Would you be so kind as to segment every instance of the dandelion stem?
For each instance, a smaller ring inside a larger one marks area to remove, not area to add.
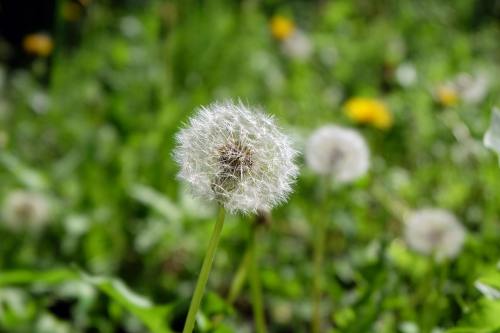
[[[251,249],[248,245],[247,248],[236,273],[231,284],[229,294],[227,301],[230,304],[234,303],[240,292],[246,279],[249,268],[251,257]]]
[[[183,332],[184,333],[191,333],[194,329],[196,317],[204,292],[216,251],[219,241],[225,218],[225,211],[223,207],[219,205],[219,209],[216,223],[213,230],[205,257],[199,275],[189,309]]]
[[[322,270],[324,258],[325,238],[325,218],[321,216],[316,220],[316,227],[314,247],[314,269],[313,292],[313,307],[312,330],[313,333],[321,333],[321,307],[320,307],[322,295],[322,280],[323,270]]]
[[[257,333],[265,333],[267,332],[265,320],[264,309],[263,305],[261,284],[260,282],[258,265],[257,244],[258,230],[258,226],[255,226],[252,231],[251,239],[250,254],[250,284],[252,297],[253,315]]]
[[[410,213],[410,208],[402,201],[396,199],[387,192],[384,188],[379,185],[374,185],[372,192],[374,196],[384,207],[388,212],[400,221],[404,221],[405,217]]]
[[[321,301],[323,289],[323,266],[325,247],[325,223],[326,217],[322,214],[318,214],[316,220],[313,255],[314,268],[313,287],[313,302],[312,333],[321,333]],[[330,182],[330,177],[325,177],[320,184],[319,202],[322,207],[326,210],[325,206],[327,193]]]

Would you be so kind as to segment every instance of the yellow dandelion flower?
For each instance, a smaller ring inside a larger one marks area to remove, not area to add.
[[[381,103],[382,107],[378,109],[374,113],[372,123],[374,127],[381,129],[386,129],[390,128],[393,124],[393,117],[391,113],[389,111],[384,104]]]
[[[291,36],[295,30],[295,25],[293,21],[283,16],[277,15],[271,19],[270,26],[271,32],[274,38],[280,40],[284,40]]]
[[[54,47],[53,41],[49,34],[42,33],[35,33],[25,36],[23,42],[23,48],[27,53],[43,57],[50,55]]]
[[[440,86],[436,91],[436,98],[438,102],[442,105],[446,107],[450,107],[455,106],[458,102],[459,98],[458,93],[453,87],[447,86]]]
[[[369,124],[380,129],[386,129],[391,127],[393,123],[393,117],[392,115],[384,103],[376,99],[357,97],[347,101],[344,106],[345,111],[349,118],[350,118],[356,122],[364,124]]]

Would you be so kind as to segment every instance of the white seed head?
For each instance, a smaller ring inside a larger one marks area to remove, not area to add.
[[[410,214],[405,221],[405,239],[409,246],[416,251],[426,255],[435,255],[437,259],[452,258],[456,257],[459,253],[463,245],[465,238],[465,230],[455,216],[447,210],[435,208],[424,208]]]
[[[401,86],[405,87],[409,87],[416,83],[418,74],[416,69],[414,65],[410,63],[404,63],[400,65],[399,65],[397,69],[396,68],[395,76],[397,81]]]
[[[334,125],[327,125],[320,128],[313,133],[306,144],[305,157],[307,165],[313,170],[319,174],[324,175],[330,175],[340,182],[348,182],[353,181],[366,174],[369,168],[370,162],[369,149],[364,139],[359,132],[355,130]]]
[[[49,200],[43,194],[21,190],[17,190],[8,194],[3,203],[3,207],[2,211],[3,215],[3,221],[8,228],[14,231],[26,230],[31,231],[36,231],[42,228],[49,221],[51,209]]]
[[[253,110],[241,103],[226,101],[199,108],[196,115],[191,118],[187,127],[181,130],[177,136],[178,145],[174,152],[174,158],[180,166],[178,177],[188,183],[194,195],[208,200],[218,202],[231,212],[255,212],[259,210],[269,210],[286,199],[298,173],[298,169],[294,162],[296,151],[292,148],[288,137],[281,133],[272,118],[257,110]]]
[[[478,72],[472,75],[467,73],[462,73],[458,75],[454,81],[454,84],[459,93],[461,98],[467,103],[476,104],[482,102],[488,93],[490,84],[489,78],[484,72]]]
[[[285,39],[282,44],[282,50],[285,55],[291,58],[296,59],[300,61],[304,61],[308,60],[314,51],[312,42],[306,33],[299,30],[294,32],[291,36]]]
[[[497,108],[493,108],[491,124],[489,129],[486,133],[483,140],[484,145],[488,148],[493,150],[500,155],[500,109]]]

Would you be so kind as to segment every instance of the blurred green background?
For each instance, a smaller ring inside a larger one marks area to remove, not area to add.
[[[175,177],[178,169],[171,156],[177,130],[199,105],[230,98],[260,106],[273,115],[302,151],[307,135],[323,124],[334,123],[357,128],[370,143],[372,167],[369,175],[350,185],[333,189],[325,210],[315,204],[319,178],[300,161],[301,173],[290,201],[273,212],[272,218],[259,235],[260,270],[269,332],[308,332],[311,315],[311,218],[319,215],[328,222],[324,306],[327,332],[500,332],[500,172],[497,157],[480,143],[489,123],[492,106],[499,105],[500,4],[497,0],[423,1],[370,0],[300,1],[257,0],[165,1],[59,1],[53,5],[54,17],[45,28],[32,29],[15,45],[0,36],[0,190],[0,201],[5,202],[13,191],[36,193],[50,210],[44,228],[12,227],[0,222],[0,332],[180,332],[213,223],[214,207],[195,201]],[[226,224],[198,322],[198,332],[253,332],[250,298],[246,283],[233,304],[226,302],[228,289],[242,260],[254,218],[250,216],[231,216]],[[434,206],[451,210],[468,230],[467,242],[458,258],[439,264],[412,251],[404,242],[399,208]],[[383,102],[382,115],[391,119],[383,127],[348,115],[344,104],[355,97]]]

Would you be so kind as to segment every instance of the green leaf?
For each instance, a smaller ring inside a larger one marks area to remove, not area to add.
[[[48,181],[46,177],[37,171],[29,167],[24,164],[14,156],[6,152],[0,152],[0,163],[8,170],[25,186],[29,188],[40,190],[46,189],[48,186]]]
[[[129,195],[136,200],[152,208],[169,220],[177,221],[181,219],[182,214],[175,204],[168,198],[150,187],[138,184],[134,184],[129,190]]]
[[[167,321],[167,316],[171,311],[172,307],[168,305],[162,306],[156,306],[151,303],[151,301],[135,293],[131,290],[120,280],[113,278],[98,276],[92,276],[82,273],[83,280],[95,286],[96,287],[108,296],[115,302],[120,305],[134,315],[153,333],[169,333],[172,331],[168,328]]]
[[[448,330],[447,333],[500,333],[500,301],[487,299],[488,298],[482,298],[461,321],[458,327]]]
[[[484,275],[475,282],[475,286],[482,294],[488,298],[493,299],[500,299],[500,272],[496,269],[491,271]]]
[[[99,276],[92,276],[74,269],[66,269],[62,268],[45,271],[27,270],[19,270],[4,272],[0,272],[0,287],[9,285],[42,283],[51,284],[57,284],[74,280],[82,280],[98,289],[109,297],[117,304],[121,306],[135,316],[153,333],[168,333],[172,332],[168,327],[167,322],[168,316],[172,309],[171,305],[156,306],[151,301],[144,297],[137,294],[131,290],[120,280],[115,278]]]
[[[0,287],[8,285],[24,284],[37,283],[56,284],[72,280],[76,280],[80,278],[80,275],[75,270],[62,268],[42,272],[33,270],[17,270],[5,272],[0,272]]]

